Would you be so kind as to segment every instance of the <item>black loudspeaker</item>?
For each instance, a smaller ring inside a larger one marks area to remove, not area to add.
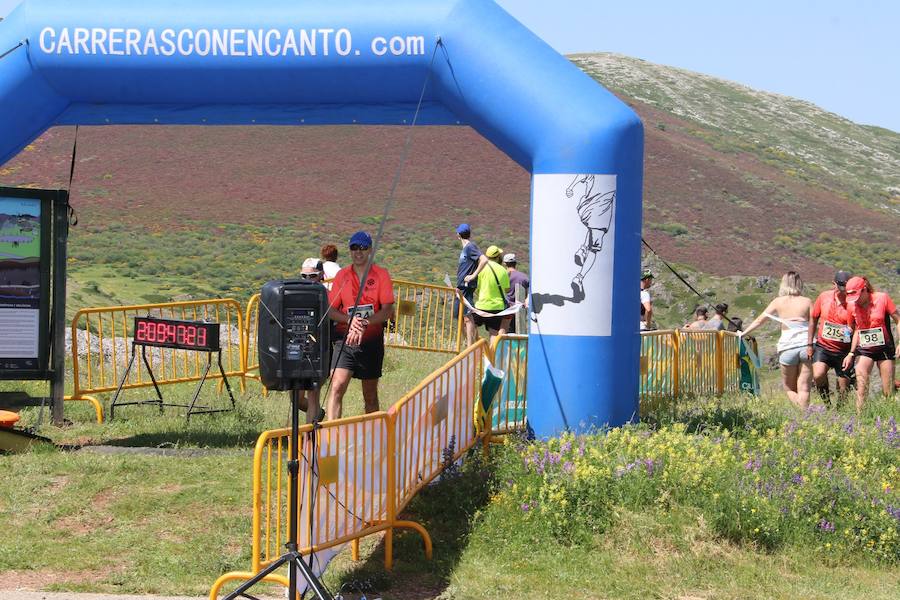
[[[260,378],[264,386],[271,390],[309,389],[320,384],[329,375],[331,343],[330,337],[331,325],[327,313],[329,305],[327,291],[321,283],[307,280],[278,280],[265,283],[261,291],[258,324],[258,343]]]

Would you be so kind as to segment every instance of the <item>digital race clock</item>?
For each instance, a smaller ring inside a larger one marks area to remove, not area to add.
[[[134,317],[134,343],[149,346],[212,352],[220,351],[220,324],[194,321],[185,321],[148,317]]]

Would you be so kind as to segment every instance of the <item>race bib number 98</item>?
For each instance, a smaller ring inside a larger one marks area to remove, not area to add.
[[[878,328],[860,329],[859,334],[859,345],[864,348],[881,346],[885,345],[885,339],[883,329],[879,327]]]
[[[843,342],[843,330],[844,326],[826,321],[825,320],[822,330],[822,338],[829,340],[839,342]]]

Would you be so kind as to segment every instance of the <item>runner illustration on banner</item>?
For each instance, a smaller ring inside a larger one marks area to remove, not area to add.
[[[615,199],[615,190],[604,192],[600,191],[594,192],[595,179],[593,174],[579,174],[564,191],[567,198],[574,198],[576,186],[584,186],[576,208],[579,218],[587,229],[583,243],[574,256],[574,261],[576,265],[581,267],[578,273],[573,277],[572,288],[576,297],[584,297],[584,278],[594,265],[598,253],[602,250],[604,238],[609,229],[613,213],[613,207]]]
[[[532,313],[539,314],[546,305],[562,307],[567,303],[580,305],[585,299],[587,294],[584,281],[595,265],[599,254],[603,251],[606,237],[612,227],[616,194],[614,181],[607,185],[603,175],[599,180],[595,174],[576,174],[564,189],[565,199],[577,199],[573,211],[569,202],[554,203],[554,206],[564,206],[565,216],[561,219],[571,224],[565,226],[575,235],[580,235],[581,225],[585,228],[581,244],[575,251],[573,259],[575,266],[579,268],[570,281],[571,296],[559,294],[532,292]],[[579,220],[575,222],[573,213],[577,214]],[[559,269],[564,272],[568,269]]]

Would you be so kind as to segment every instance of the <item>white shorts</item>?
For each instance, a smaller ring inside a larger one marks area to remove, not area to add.
[[[810,362],[807,351],[807,346],[802,346],[800,347],[790,348],[779,353],[779,364],[787,366],[793,366],[802,363],[808,363]]]

